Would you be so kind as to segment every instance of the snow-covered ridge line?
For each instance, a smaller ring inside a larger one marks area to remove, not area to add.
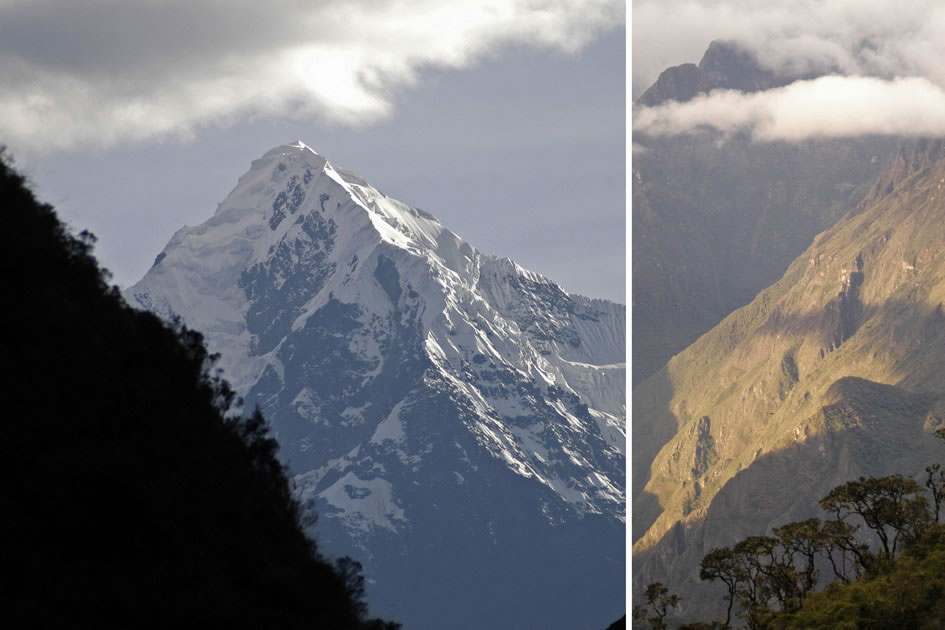
[[[240,272],[270,255],[279,242],[293,235],[291,221],[268,233],[262,226],[267,219],[273,225],[273,210],[286,191],[276,191],[277,185],[301,177],[290,192],[299,199],[317,194],[323,212],[328,199],[341,197],[348,210],[341,228],[353,228],[334,241],[346,241],[344,255],[336,252],[329,258],[337,267],[359,257],[364,260],[383,242],[422,260],[405,266],[414,269],[415,282],[440,295],[436,301],[448,309],[463,301],[461,295],[484,295],[483,307],[532,335],[544,356],[558,356],[571,367],[613,365],[625,362],[624,306],[605,301],[569,295],[550,279],[522,267],[508,257],[484,256],[442,226],[436,219],[382,194],[352,172],[334,166],[302,141],[271,149],[253,164],[211,219],[198,227],[185,227],[174,235],[142,282],[125,292],[133,301],[166,315],[179,314],[192,326],[206,332],[211,345],[249,347],[251,343],[245,327],[232,320],[245,316],[248,307],[241,298],[234,267]],[[335,274],[300,308],[291,327],[299,330],[309,316],[335,297],[340,297],[351,278]],[[247,370],[224,358],[224,368],[240,389],[246,389],[260,366]],[[145,290],[167,269],[172,277],[164,278],[165,290]],[[430,327],[440,315],[430,312],[423,322]],[[259,363],[241,352],[240,363]],[[364,211],[360,222],[351,212]],[[225,279],[229,286],[213,286]],[[600,315],[610,320],[602,327]]]

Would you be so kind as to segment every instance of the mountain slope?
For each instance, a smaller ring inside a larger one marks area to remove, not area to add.
[[[634,469],[633,508],[637,587],[649,581],[662,580],[686,595],[693,611],[721,601],[716,589],[698,582],[698,562],[708,550],[766,530],[769,526],[816,514],[816,501],[833,486],[859,475],[916,474],[937,457],[935,442],[927,434],[945,421],[945,234],[941,229],[945,212],[945,142],[922,140],[902,149],[859,206],[815,240],[778,282],[760,293],[750,304],[732,313],[635,390],[633,411]]]
[[[633,383],[638,384],[732,311],[748,303],[760,290],[776,281],[819,231],[825,230],[859,202],[894,154],[899,141],[887,137],[789,143],[757,143],[744,135],[724,136],[710,132],[659,138],[634,134],[632,233],[633,332],[634,338]],[[764,70],[750,54],[729,43],[712,42],[698,67],[691,64],[668,70],[637,102],[634,107],[657,105],[668,99],[687,100],[699,93],[719,88],[753,91],[785,84],[792,80]]]
[[[624,310],[621,305],[566,294],[556,284],[509,261],[482,255],[427,214],[385,196],[354,174],[334,166],[302,143],[274,148],[254,164],[208,222],[176,233],[144,278],[125,292],[130,301],[202,331],[249,408],[258,404],[272,421],[285,459],[296,474],[297,495],[320,521],[314,527],[328,549],[353,555],[377,581],[368,590],[372,608],[418,627],[471,627],[541,623],[548,627],[602,624],[622,612],[624,481]],[[570,567],[585,574],[578,583],[562,580]]]

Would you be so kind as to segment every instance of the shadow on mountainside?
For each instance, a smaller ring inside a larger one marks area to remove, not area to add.
[[[940,302],[934,305],[921,301],[926,296],[916,293],[913,301],[890,299],[880,305],[872,304],[864,305],[850,298],[841,296],[830,302],[825,309],[799,314],[786,314],[776,309],[763,325],[754,332],[753,337],[796,338],[800,340],[812,337],[820,346],[820,359],[824,358],[856,335],[873,347],[873,358],[896,365],[906,362],[912,367],[904,373],[901,385],[910,389],[936,387],[930,380],[939,374],[936,370],[928,371],[916,368],[922,366],[933,367],[940,362],[940,351],[945,345],[945,305]]]
[[[670,441],[682,425],[669,407],[673,397],[673,388],[666,366],[635,389],[631,401],[631,442],[632,447],[631,528],[632,538],[634,542],[644,535],[662,511],[658,496],[644,490],[650,479],[652,462],[664,445]]]

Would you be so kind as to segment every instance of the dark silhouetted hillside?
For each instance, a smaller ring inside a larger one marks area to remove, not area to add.
[[[216,377],[199,333],[172,329],[153,315],[128,308],[91,256],[92,235],[71,236],[49,205],[40,205],[18,175],[4,163],[0,168],[0,219],[4,236],[0,254],[4,321],[2,342],[4,502],[2,513],[7,534],[3,562],[8,579],[6,618],[17,627],[140,626],[192,624],[265,628],[393,628],[395,624],[366,620],[359,567],[350,562],[328,563],[300,530],[298,511],[262,416],[239,421],[229,410],[233,396],[226,384]]]
[[[619,619],[608,626],[607,630],[621,630],[626,628],[626,615],[625,615]]]

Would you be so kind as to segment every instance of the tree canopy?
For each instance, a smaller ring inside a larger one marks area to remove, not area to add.
[[[719,582],[724,587],[725,619],[679,625],[688,630],[742,626],[752,629],[859,628],[942,628],[945,617],[945,524],[940,524],[945,483],[940,463],[927,466],[924,486],[899,474],[882,477],[862,477],[833,488],[819,503],[828,519],[813,518],[776,527],[769,535],[751,536],[730,547],[713,548],[700,562],[700,579]],[[647,621],[652,629],[667,629],[672,610],[682,600],[659,582],[648,585],[635,618]],[[934,434],[945,441],[945,427]],[[829,566],[828,576],[820,573]]]

